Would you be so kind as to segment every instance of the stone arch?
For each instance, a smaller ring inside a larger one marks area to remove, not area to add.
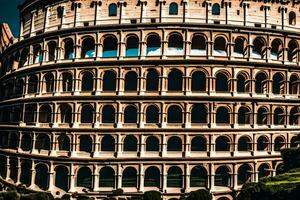
[[[291,148],[296,147],[299,145],[299,140],[298,136],[293,136],[291,139],[290,143],[290,147],[293,147]]]
[[[297,40],[291,40],[290,42],[289,40],[288,47],[288,60],[291,62],[297,62],[298,58],[298,52],[299,46]]]
[[[113,16],[117,16],[117,4],[113,3],[112,3],[110,5],[109,3],[108,10],[108,16],[113,17]]]
[[[81,88],[82,91],[93,91],[94,89],[94,74],[89,71],[86,71],[82,72]]]
[[[160,184],[161,180],[160,175],[160,170],[155,166],[152,166],[148,167],[145,171],[144,186],[147,187],[153,187],[160,188]]]
[[[296,15],[294,11],[290,11],[288,17],[289,25],[296,25]]]
[[[285,80],[283,79],[285,79],[283,74],[278,72],[274,74],[272,80],[273,78],[272,86],[272,90],[273,94],[284,94]]]
[[[277,38],[273,40],[271,44],[271,59],[277,60],[282,59],[283,55],[283,42],[279,39]]]
[[[108,70],[104,72],[103,79],[103,91],[116,91],[116,84],[117,86],[116,81],[117,83],[116,73],[114,71]]]
[[[19,64],[19,68],[21,68],[25,66],[28,62],[29,56],[29,51],[28,47],[26,47],[22,49],[19,59],[20,59]]]
[[[238,124],[241,125],[250,124],[251,122],[251,113],[250,108],[245,106],[241,106],[238,111]]]
[[[49,41],[47,45],[48,51],[48,61],[52,61],[56,60],[57,56],[56,58],[57,50],[57,42],[55,41],[50,41],[50,43]]]
[[[110,105],[105,105],[104,107],[103,105],[102,112],[102,123],[115,123],[115,110],[114,106]]]
[[[126,44],[126,49],[125,56],[128,57],[135,57],[139,56],[139,39],[137,35],[129,35],[128,37],[127,35]]]
[[[215,146],[216,150],[217,151],[230,151],[230,139],[226,136],[220,136],[216,138],[216,143],[215,141],[216,148]]]
[[[244,57],[246,53],[246,46],[247,40],[243,37],[237,37],[236,39],[235,37],[233,51],[234,52],[234,56],[240,57]]]
[[[39,63],[41,64],[43,61],[43,56],[42,49],[40,44],[37,44],[33,45],[33,62],[34,64]]]
[[[196,166],[192,168],[190,175],[190,186],[193,187],[206,187],[208,183],[208,174],[206,169],[202,166]]]
[[[218,107],[216,111],[216,123],[219,124],[229,124],[230,122],[230,115],[229,111],[230,112],[228,108],[224,106],[220,106],[222,107]]]
[[[137,185],[137,170],[133,167],[128,167],[124,169],[122,176],[122,187],[135,187],[136,189]]]
[[[45,150],[50,151],[51,149],[51,142],[50,138],[47,133],[41,133],[37,135],[35,145],[35,149],[40,150]]]
[[[292,109],[290,111],[289,120],[289,124],[292,125],[299,125],[299,115],[300,117],[299,107],[295,106],[296,107],[292,107]]]
[[[259,36],[254,39],[252,44],[253,44],[252,56],[255,58],[264,59],[266,55],[266,44],[267,46],[266,40],[262,37]]]
[[[95,39],[93,37],[89,36],[82,38],[81,51],[81,58],[89,58],[96,57],[95,52]]]
[[[169,9],[169,15],[178,15],[178,4],[174,2],[172,2],[171,4],[170,2]]]
[[[299,92],[299,76],[297,74],[293,74],[290,76],[289,83],[289,94],[298,94]]]
[[[268,88],[267,84],[268,86],[268,81],[266,73],[262,72],[261,72],[257,73],[257,74],[255,78],[255,92],[259,94],[266,94],[268,89],[267,86]]]
[[[27,160],[22,160],[21,163],[21,167],[20,171],[21,169],[20,178],[20,182],[25,185],[28,186],[31,184],[31,178],[32,174],[31,176],[32,161],[25,159]],[[0,162],[1,164],[1,160]],[[1,170],[1,166],[0,168]]]
[[[167,122],[170,123],[181,123],[183,122],[182,111],[181,107],[177,105],[171,105],[168,109],[168,115]]]
[[[167,187],[172,188],[182,188],[183,184],[183,173],[180,167],[176,166],[173,166],[169,168],[167,172]]]
[[[100,178],[99,186],[102,187],[107,187],[114,188],[116,183],[115,178],[116,175],[114,169],[108,166],[106,166],[102,168],[101,169],[99,173],[99,180]]]
[[[160,148],[159,147],[159,139],[155,136],[149,136],[148,138],[147,136],[146,143],[146,151],[158,152]]]
[[[132,105],[129,105],[125,107],[124,112],[124,123],[137,123],[138,115],[136,106]]]
[[[215,172],[215,186],[219,186],[228,187],[230,186],[231,178],[230,173],[230,169],[226,166],[221,166],[217,168]]]
[[[173,32],[169,34],[168,39],[168,54],[173,55],[183,54],[184,43],[183,42],[183,37],[180,33],[174,32]]]
[[[257,140],[257,151],[265,151],[269,150],[269,145],[270,143],[268,137],[264,136],[260,136]]]
[[[53,120],[52,113],[52,109],[50,105],[46,104],[44,105],[42,105],[39,110],[39,122],[42,123],[51,123]]]
[[[191,90],[194,92],[205,92],[207,90],[206,77],[207,79],[206,73],[205,73],[202,71],[196,71],[192,73],[192,81]]]
[[[60,110],[60,122],[63,123],[72,123],[73,117],[73,113],[71,105],[67,104],[63,104],[59,106]]]
[[[155,105],[151,105],[147,107],[146,112],[146,123],[159,123],[159,108]]]
[[[158,91],[159,87],[159,72],[158,74],[157,70],[153,69],[149,69],[146,77],[146,91]]]
[[[195,136],[191,141],[191,151],[207,151],[207,141],[205,137],[203,136]]]
[[[183,85],[183,75],[181,71],[177,69],[173,69],[169,72],[168,77],[168,91],[182,91]]]
[[[21,140],[21,149],[24,151],[28,151],[32,150],[32,137],[30,133],[23,133]]]
[[[280,107],[276,107],[278,108],[275,108],[274,113],[274,125],[284,125],[285,123],[285,116],[284,109]]]
[[[137,152],[138,150],[138,142],[137,138],[133,135],[128,135],[124,138],[123,145],[123,151],[132,152]]]
[[[64,54],[64,59],[74,59],[75,55],[74,54],[74,42],[72,38],[67,38],[63,40]]]
[[[282,150],[280,149],[284,147],[286,143],[284,137],[280,136],[279,136],[275,138],[274,143],[274,151],[280,152],[278,151]]]
[[[37,185],[40,189],[45,190],[47,190],[49,186],[49,178],[48,165],[47,165],[44,163],[38,163],[35,167],[36,174],[35,177],[35,185]]]
[[[6,156],[0,155],[0,176],[4,179],[6,178],[7,174],[7,160]]]
[[[220,15],[221,8],[220,4],[216,3],[215,2],[212,6],[212,15]]]
[[[214,55],[219,56],[227,56],[227,42],[225,37],[221,36],[217,36],[214,41],[213,52]]]
[[[101,140],[101,151],[115,152],[113,151],[115,151],[115,138],[113,136],[109,135],[105,135]]]
[[[151,33],[147,35],[147,41],[146,39],[147,49],[147,53],[146,51],[147,56],[156,56],[161,54],[161,39],[159,35],[155,33]]]
[[[137,91],[138,89],[138,76],[136,72],[134,71],[130,71],[126,73],[125,77],[124,90],[127,91]]]
[[[70,151],[70,147],[71,147],[70,143],[70,139],[67,135],[63,134],[61,134],[58,138],[58,147],[60,151]]]
[[[238,140],[238,151],[252,151],[252,145],[251,141],[252,142],[250,137],[246,136],[241,136]]]
[[[56,166],[54,170],[55,172],[55,186],[61,189],[66,192],[68,191],[70,187],[69,184],[69,171],[67,167],[63,165],[59,165],[57,166]]]
[[[106,58],[117,57],[118,53],[118,39],[113,35],[105,35],[103,41],[103,48],[102,57]]]
[[[54,82],[55,84],[54,79],[54,77],[52,73],[47,73],[44,77],[44,86],[45,84],[44,91],[47,91],[45,92],[50,93],[54,92]]]
[[[259,165],[258,170],[258,177],[259,179],[270,175],[270,171],[271,169],[270,165],[266,163],[263,163]]]
[[[63,72],[62,75],[62,91],[65,92],[72,92],[73,90],[73,77],[72,73],[68,72]]]
[[[207,107],[203,104],[194,104],[193,108],[192,106],[191,115],[191,122],[194,123],[207,123],[208,113]]]
[[[80,167],[77,172],[76,179],[76,185],[77,187],[81,187],[91,189],[93,184],[92,177],[92,172],[90,168],[88,167]]]
[[[33,94],[38,93],[38,85],[39,87],[38,81],[39,83],[37,75],[30,75],[28,79],[28,86],[27,93],[29,94]]]
[[[180,137],[176,136],[173,136],[169,138],[167,142],[167,151],[182,151],[182,141]]]
[[[81,123],[93,123],[94,121],[95,110],[91,104],[86,104],[82,106],[81,111],[81,116],[80,114],[81,119]]]
[[[230,82],[229,78],[230,78],[226,71],[219,71],[221,72],[217,72],[216,75],[215,86],[216,84],[216,92],[230,92],[230,84],[231,86]]]
[[[92,140],[91,136],[87,135],[80,135],[79,138],[80,141],[79,146],[79,151],[91,153],[93,150],[93,138]]]
[[[267,109],[268,108],[263,107],[259,107],[259,109],[257,111],[257,124],[260,125],[267,125],[268,123],[268,113],[269,113]]]
[[[250,84],[249,77],[248,73],[244,72],[240,72],[237,76],[237,92],[240,93],[248,93],[250,90]]]
[[[207,39],[205,35],[201,34],[194,34],[192,38],[191,45],[191,54],[194,55],[206,55],[206,45]]]
[[[27,123],[31,123],[36,122],[36,116],[37,106],[35,105],[29,104],[25,106],[25,113],[24,122]]]
[[[253,171],[250,165],[248,164],[245,164],[241,165],[238,169],[238,185],[241,185],[247,182],[250,182],[251,180],[252,171]]]
[[[9,172],[10,178],[11,180],[16,183],[18,180],[17,181],[18,177],[18,162],[17,158],[12,157],[11,156],[9,160],[9,164],[10,174]]]

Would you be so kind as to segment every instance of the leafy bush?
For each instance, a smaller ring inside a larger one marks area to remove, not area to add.
[[[284,164],[284,171],[286,172],[292,169],[299,168],[300,166],[300,148],[291,148],[289,149],[283,149],[281,150],[281,154]]]
[[[212,194],[208,191],[204,189],[198,189],[200,190],[192,191],[186,199],[187,200],[212,200]]]
[[[19,194],[15,191],[13,190],[11,191],[5,192],[1,192],[0,195],[0,199],[7,200],[19,200],[20,198]]]
[[[161,198],[161,193],[157,191],[148,191],[144,193],[143,196],[143,200],[160,200]]]

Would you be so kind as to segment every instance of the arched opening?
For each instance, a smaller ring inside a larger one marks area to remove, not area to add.
[[[180,138],[176,136],[172,136],[172,137],[168,139],[167,146],[167,151],[182,151],[182,142]]]
[[[274,151],[280,152],[280,151],[285,145],[285,141],[283,137],[276,137],[274,143]]]
[[[257,151],[267,151],[269,146],[269,142],[268,138],[267,138],[264,136],[260,136],[257,141]]]
[[[267,125],[268,123],[268,110],[267,112],[266,108],[262,107],[258,109],[257,114],[257,124],[260,125]]]
[[[266,43],[264,39],[260,37],[256,38],[255,38],[253,42],[253,47],[252,54],[253,58],[257,58],[262,59],[265,57],[266,45]]]
[[[238,111],[238,124],[242,125],[249,124],[250,124],[250,119],[251,113],[249,108],[245,107],[240,107]]]
[[[227,74],[222,73],[218,73],[216,76],[216,92],[230,92],[230,83],[227,76],[225,75]]]
[[[33,63],[40,63],[40,65],[43,61],[43,55],[41,47],[41,45],[37,44],[39,45],[34,45],[33,50]]]
[[[290,13],[289,11],[289,16],[288,21],[289,19],[289,25],[296,25],[296,16],[295,12],[291,11]]]
[[[218,109],[217,107],[216,116],[216,123],[219,124],[229,124],[230,122],[230,117],[228,109],[225,107],[219,107]]]
[[[215,173],[215,186],[231,187],[230,186],[230,171],[226,166],[222,166],[218,168],[217,169]]]
[[[168,54],[173,55],[183,54],[183,40],[182,35],[181,35],[178,33],[172,33],[169,35],[168,42]]]
[[[148,106],[146,110],[146,123],[159,123],[159,110],[156,106],[152,105],[150,106]]]
[[[282,41],[278,39],[274,39],[271,44],[271,59],[277,60],[282,59],[283,56],[282,55],[283,51],[282,46]]]
[[[157,167],[153,166],[149,167],[148,167],[145,172],[144,186],[147,187],[153,187],[160,188],[160,171]]]
[[[299,79],[297,75],[293,74],[294,75],[291,75],[289,83],[289,94],[298,94],[299,92],[298,88],[299,86]]]
[[[251,151],[252,149],[252,144],[249,138],[250,137],[243,136],[239,138],[238,143],[238,151],[245,151],[243,152],[247,151]]]
[[[192,139],[191,144],[191,151],[207,151],[207,141],[205,137],[203,136],[196,136]]]
[[[194,55],[206,55],[206,38],[202,35],[194,35],[192,39],[191,50],[191,54]]]
[[[82,91],[93,91],[94,87],[94,75],[90,72],[84,72],[82,76],[82,78],[81,87]]]
[[[230,141],[228,137],[224,136],[219,136],[216,140],[215,145],[216,151],[230,151]]]
[[[24,81],[21,79],[20,79],[16,81],[15,92],[16,96],[18,96],[18,97],[23,95],[24,93]]]
[[[81,110],[81,123],[93,123],[94,119],[94,115],[95,111],[93,107],[90,105],[84,105]]]
[[[11,180],[13,180],[16,184],[18,177],[18,160],[16,158],[12,158],[12,156],[9,161],[9,165],[10,173],[9,173]]]
[[[95,42],[94,38],[90,37],[86,37],[88,38],[84,38],[82,42],[81,53],[81,58],[91,58],[96,56],[95,53]]]
[[[197,71],[192,74],[192,83],[191,90],[194,92],[202,92],[206,91],[207,87],[206,89],[206,74],[204,72],[200,71]]]
[[[43,164],[38,164],[37,166],[36,164],[35,171],[36,172],[35,179],[35,185],[37,185],[40,189],[45,190],[49,189],[48,188],[49,182],[48,184],[49,180],[49,176],[48,169],[47,165]]]
[[[124,147],[123,148],[124,151],[135,152],[138,150],[138,142],[135,136],[131,135],[127,135],[129,136],[126,136],[123,142]]]
[[[117,16],[117,5],[113,3],[109,5],[108,10],[108,15],[111,16]]]
[[[7,172],[7,158],[4,156],[0,155],[0,176],[4,179],[6,178]]]
[[[39,122],[42,123],[51,123],[52,121],[52,109],[50,105],[44,105],[40,107],[39,114]]]
[[[154,69],[150,69],[147,74],[146,81],[146,90],[149,91],[158,91],[159,85],[159,76],[158,72]]]
[[[102,138],[101,143],[101,151],[114,152],[115,150],[115,140],[113,136],[109,135],[106,135]]]
[[[169,15],[178,15],[178,7],[177,3],[173,2],[172,2],[169,7]]]
[[[72,107],[70,105],[66,104],[62,104],[60,107],[61,121],[61,123],[72,123],[72,115],[73,115],[72,111]]]
[[[219,4],[218,3],[214,3],[216,4],[213,4],[212,9],[212,15],[220,15],[220,10],[221,8]]]
[[[259,73],[256,75],[255,82],[255,92],[259,94],[263,94],[267,93],[267,82],[268,84],[267,75],[266,77],[265,73]]]
[[[227,54],[227,43],[225,38],[223,37],[217,37],[214,42],[214,44],[213,55],[220,56],[226,56]]]
[[[183,76],[182,72],[176,69],[173,69],[168,75],[168,91],[182,91],[183,85]]]
[[[62,74],[62,86],[63,92],[71,92],[73,89],[73,77],[71,73],[68,73],[66,72]]]
[[[157,137],[153,136],[149,136],[148,138],[147,136],[146,143],[146,151],[150,151],[155,152],[159,151],[159,141]]]
[[[51,147],[49,146],[51,146],[51,142],[49,136],[45,133],[40,133],[42,134],[38,134],[37,139],[36,137],[35,148],[38,150],[45,150],[50,151]]]
[[[47,93],[54,92],[54,77],[52,73],[47,73],[49,74],[46,74],[44,78],[46,88],[45,86],[45,88]]]
[[[297,57],[298,51],[298,44],[296,40],[291,40],[288,44],[288,60],[291,62],[297,62],[297,59],[298,55]]]
[[[124,123],[137,123],[137,108],[134,106],[127,106],[124,111]]]
[[[137,57],[139,54],[139,40],[137,36],[131,36],[127,38],[126,45],[126,57]]]
[[[289,120],[289,124],[292,125],[299,125],[299,115],[300,117],[299,108],[297,107],[293,107],[290,112]]]
[[[234,56],[239,57],[244,57],[246,51],[245,50],[245,39],[240,37],[237,37],[234,42]]]
[[[150,34],[147,38],[147,56],[156,56],[161,54],[161,41],[159,35],[155,34]]]
[[[62,165],[60,165],[55,168],[55,186],[61,189],[66,192],[69,190],[69,171],[67,167]]]
[[[38,93],[38,77],[34,75],[33,75],[29,77],[28,82],[28,94],[31,94]]]
[[[26,134],[23,134],[21,141],[21,149],[24,151],[30,151],[32,148],[32,138],[30,134],[28,133],[24,133]]]
[[[48,43],[48,61],[54,61],[56,58],[57,43],[54,41],[52,41]]]
[[[70,140],[68,136],[66,135],[60,135],[58,139],[59,149],[61,151],[70,151]]]
[[[170,123],[182,123],[182,110],[180,106],[172,105],[174,106],[170,106],[168,109],[168,115],[167,122]]]
[[[135,168],[131,167],[127,167],[123,172],[122,179],[122,187],[135,187],[136,189],[137,185],[137,172]]]
[[[263,164],[261,164],[258,169],[258,177],[259,179],[270,175],[270,172],[269,165],[265,163]]]
[[[247,92],[248,94],[249,90],[250,85],[249,87],[249,85],[250,81],[248,81],[246,76],[243,74],[239,74],[237,77],[237,92],[240,93],[245,93]]]
[[[29,50],[28,48],[24,48],[21,53],[20,56],[19,68],[24,67],[27,63],[28,65],[29,54]]]
[[[116,37],[112,36],[109,36],[105,38],[103,42],[103,53],[102,57],[107,58],[113,57],[117,57],[118,43],[118,41]]]
[[[299,137],[297,136],[295,136],[291,138],[291,140],[290,144],[291,148],[294,148],[298,146],[300,141],[299,142]]]
[[[284,125],[285,123],[285,114],[283,110],[281,109],[283,108],[276,108],[274,112],[274,125]]]
[[[36,121],[36,105],[26,105],[25,108],[25,113],[24,122],[27,123],[32,123]]]
[[[190,186],[193,187],[206,187],[208,182],[208,176],[207,172],[205,168],[201,166],[196,166],[191,170],[190,179]]]
[[[125,85],[124,90],[127,91],[137,91],[138,87],[138,76],[136,72],[132,71],[128,72],[127,72],[125,76]]]
[[[105,71],[103,77],[103,91],[116,91],[116,74],[112,71]]]
[[[183,184],[183,174],[182,170],[178,167],[177,166],[173,166],[169,168],[167,174],[167,187],[174,188],[182,188]]]
[[[284,94],[284,78],[282,74],[281,73],[277,73],[273,76],[272,89],[273,94]]]
[[[74,43],[72,39],[68,38],[69,39],[65,39],[64,42],[64,59],[73,59],[75,57],[74,54]]]
[[[195,104],[192,109],[191,114],[191,122],[194,123],[207,123],[207,120],[208,114],[206,106],[203,104]]]
[[[113,106],[109,105],[105,105],[102,110],[102,123],[115,123],[115,108]]]
[[[12,149],[17,149],[19,146],[19,134],[15,132],[11,132],[10,131],[8,140],[9,148]]]
[[[92,138],[88,135],[83,135],[79,136],[80,143],[79,146],[79,151],[91,153],[93,150],[93,142]]]
[[[247,164],[243,164],[243,165],[239,167],[238,172],[238,185],[241,185],[247,182],[250,182],[251,180],[251,174],[252,176],[251,167]]]
[[[77,187],[82,187],[90,189],[92,188],[92,172],[90,168],[86,167],[82,167],[78,170],[77,175],[77,181],[76,183]]]
[[[107,187],[114,188],[115,186],[115,175],[116,177],[114,169],[110,167],[104,167],[102,168],[101,169],[99,173],[100,177],[100,179],[99,186],[102,187]]]
[[[25,185],[28,186],[31,184],[31,166],[32,164],[30,160],[24,160],[22,161],[21,162],[21,167],[20,171],[21,169],[20,178],[20,182]],[[0,159],[0,163],[2,162]],[[0,168],[1,170],[1,165]]]

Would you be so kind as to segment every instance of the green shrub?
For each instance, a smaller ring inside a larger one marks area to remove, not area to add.
[[[208,191],[204,189],[198,189],[200,190],[192,191],[186,199],[187,200],[212,200],[212,194]]]
[[[4,200],[19,200],[20,198],[19,194],[14,190],[10,190],[12,191],[5,192],[1,192],[0,194],[0,198],[2,198]]]
[[[143,196],[143,200],[160,200],[161,198],[161,193],[157,191],[148,191],[144,193]]]

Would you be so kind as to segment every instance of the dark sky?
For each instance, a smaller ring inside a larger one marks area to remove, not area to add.
[[[12,31],[16,38],[17,37],[18,37],[19,26],[19,22],[18,5],[24,0],[0,0],[1,1],[0,10],[0,24],[4,22],[9,24]]]

